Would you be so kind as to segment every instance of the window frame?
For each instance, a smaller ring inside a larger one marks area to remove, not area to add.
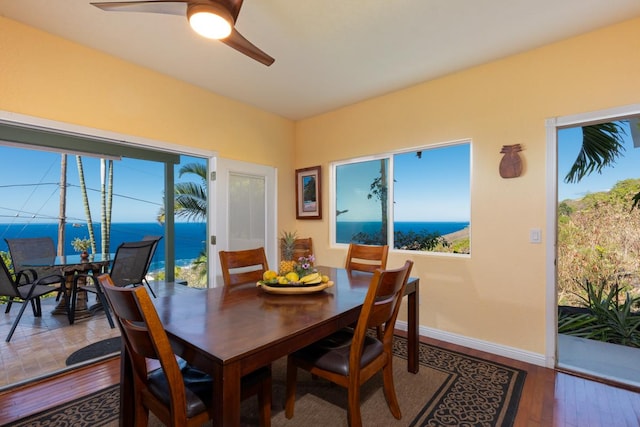
[[[415,255],[417,254],[429,256],[462,257],[470,258],[472,254],[398,249],[394,248],[394,226],[395,218],[394,205],[395,183],[393,178],[395,165],[394,156],[419,151],[425,151],[465,144],[469,144],[469,228],[471,228],[472,208],[472,175],[473,153],[473,142],[471,138],[462,139],[414,147],[404,148],[396,150],[346,159],[338,160],[329,163],[329,217],[330,247],[335,248],[348,248],[348,243],[340,243],[336,242],[337,224],[337,194],[336,190],[337,184],[337,168],[344,165],[387,159],[388,163],[388,177],[390,177],[388,184],[387,213],[387,220],[389,225],[387,229],[387,240],[389,244],[389,250],[395,252]],[[471,241],[471,230],[469,234]]]

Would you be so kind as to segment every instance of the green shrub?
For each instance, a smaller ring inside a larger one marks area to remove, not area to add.
[[[640,297],[632,297],[627,291],[622,302],[620,295],[624,290],[617,286],[608,286],[607,281],[603,279],[597,284],[588,279],[583,279],[580,283],[585,295],[579,295],[584,307],[589,308],[589,313],[574,314],[560,313],[558,320],[558,332],[564,334],[611,343],[640,348],[640,313],[636,312],[640,301]]]

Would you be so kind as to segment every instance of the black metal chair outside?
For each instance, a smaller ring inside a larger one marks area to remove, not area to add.
[[[157,242],[153,240],[130,242],[123,242],[117,249],[109,274],[116,287],[122,287],[143,285],[150,258]],[[69,319],[70,323],[74,323],[75,317],[75,311],[78,292],[84,291],[96,294],[97,298],[105,312],[106,316],[111,328],[116,328],[109,310],[107,302],[100,286],[97,280],[93,275],[83,274],[78,274],[74,278],[70,299],[71,299],[71,308],[69,314]]]
[[[153,257],[156,251],[158,243],[164,237],[162,236],[148,235],[143,237],[142,241],[154,241],[154,243],[151,254],[149,258],[144,277],[143,281],[147,286],[154,298],[156,298],[156,295],[146,277],[152,262]]]
[[[31,304],[33,311],[34,317],[41,317],[42,313],[40,298],[45,295],[54,292],[63,293],[68,304],[66,289],[64,282],[64,277],[60,275],[45,276],[39,279],[33,270],[29,276],[23,272],[18,272],[14,277],[10,272],[3,259],[0,258],[0,296],[7,297],[7,306],[4,313],[9,313],[13,302],[21,302],[22,306],[10,329],[5,341],[9,342],[28,304]],[[54,286],[50,283],[59,283],[59,286]],[[30,279],[34,276],[34,280]]]
[[[23,238],[5,239],[8,247],[13,268],[16,274],[22,271],[29,277],[29,281],[35,281],[38,277],[42,281],[46,276],[50,276],[49,280],[54,280],[57,276],[62,274],[60,269],[52,267],[26,267],[27,260],[40,259],[55,258],[57,254],[54,242],[50,237],[37,237],[35,238]],[[41,284],[51,284],[57,282],[44,282]],[[34,278],[34,271],[36,276]]]

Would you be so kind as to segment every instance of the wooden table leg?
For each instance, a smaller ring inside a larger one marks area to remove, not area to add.
[[[233,363],[222,366],[216,365],[214,369],[214,381],[213,404],[214,411],[213,426],[226,427],[240,427],[240,421],[241,385],[241,378],[240,367],[238,363]]]
[[[418,373],[419,369],[419,281],[416,281],[415,286],[415,292],[410,293],[408,296],[408,338],[408,371],[412,373]]]

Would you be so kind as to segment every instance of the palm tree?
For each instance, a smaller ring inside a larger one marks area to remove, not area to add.
[[[614,164],[616,159],[622,155],[625,150],[623,136],[627,134],[619,121],[586,126],[582,127],[583,140],[581,149],[574,163],[564,179],[565,183],[576,183],[586,176],[595,171],[599,173],[606,167]],[[631,209],[638,208],[640,204],[640,192],[632,197],[633,203]],[[629,120],[629,126],[640,126],[638,120]]]
[[[91,215],[90,208],[84,176],[84,173],[82,159],[80,155],[76,155],[76,159],[80,185],[83,203],[89,236],[91,244],[91,249],[93,253],[96,253],[96,247],[95,238],[93,230],[93,225]]]
[[[174,212],[177,217],[185,218],[189,221],[202,221],[206,220],[207,214],[207,193],[206,189],[207,169],[206,165],[201,163],[190,163],[184,165],[180,168],[178,176],[181,177],[186,174],[193,174],[200,178],[200,183],[190,182],[186,182],[176,183],[174,189],[175,199]],[[160,223],[164,223],[165,213],[164,208],[161,208],[157,218]]]
[[[109,253],[110,231],[112,208],[113,184],[113,161],[109,160],[101,159],[101,226],[102,254]],[[84,175],[83,164],[81,156],[76,155],[76,159],[79,177],[79,181],[85,213],[92,253],[97,253],[97,250],[87,191]]]
[[[175,216],[183,218],[189,221],[205,221],[207,217],[207,168],[206,164],[198,163],[189,163],[182,166],[178,173],[178,177],[188,174],[192,174],[196,176],[200,179],[200,183],[194,182],[186,182],[176,183],[174,187],[174,212]],[[198,257],[194,262],[195,269],[200,280],[206,279],[207,273],[207,255],[205,246],[201,251]],[[158,222],[164,223],[165,217],[165,213],[164,208],[161,208],[157,218]]]
[[[623,143],[623,137],[626,133],[624,129],[619,122],[609,122],[600,124],[585,126],[582,127],[582,133],[583,137],[581,149],[574,163],[565,177],[564,181],[567,183],[576,183],[586,176],[595,171],[601,173],[602,169],[615,163],[615,161],[625,150]]]

